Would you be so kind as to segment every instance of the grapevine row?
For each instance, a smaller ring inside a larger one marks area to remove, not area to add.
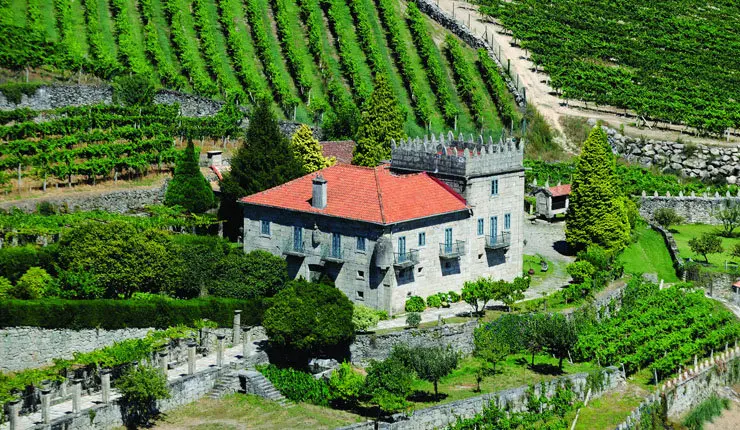
[[[481,76],[498,111],[505,124],[513,125],[519,122],[521,116],[518,111],[515,103],[503,79],[500,74],[497,66],[491,58],[487,50],[482,48],[478,50],[478,65]]]
[[[27,26],[34,31],[40,33],[44,32],[43,20],[40,9],[39,4],[39,0],[28,0],[26,17],[27,21]]]
[[[119,55],[120,53],[123,63],[127,65],[135,74],[148,75],[152,72],[148,63],[143,55],[143,50],[137,44],[133,32],[133,26],[129,20],[127,0],[111,0],[112,10],[114,14],[114,20],[118,38]]]
[[[375,74],[384,72],[384,63],[380,54],[380,50],[375,41],[367,9],[364,8],[360,0],[348,0],[349,6],[355,20],[358,38],[361,47],[366,57],[371,70]]]
[[[478,127],[482,127],[483,119],[482,115],[484,108],[484,102],[482,96],[476,87],[476,82],[474,79],[474,69],[465,57],[462,47],[455,37],[448,34],[445,39],[446,50],[456,83],[457,93],[467,104],[472,115]]]
[[[75,32],[73,26],[71,0],[54,0],[54,4],[56,12],[57,25],[61,38],[62,44],[66,50],[65,54],[61,61],[73,70],[81,68],[86,63],[83,49],[80,44],[79,37]]]
[[[99,10],[97,0],[84,0],[85,14],[87,29],[88,42],[91,53],[94,59],[94,66],[98,75],[108,78],[121,68],[121,67],[114,55],[108,50],[103,41],[102,30],[99,20]]]
[[[179,58],[184,71],[189,75],[192,86],[197,93],[208,96],[212,96],[218,93],[218,87],[212,82],[205,69],[197,44],[191,36],[184,31],[187,27],[192,30],[192,24],[189,18],[184,0],[164,0],[166,9],[169,15],[170,21],[171,36]]]
[[[159,41],[159,30],[154,18],[154,14],[152,0],[139,0],[139,4],[144,24],[144,48],[146,53],[149,58],[157,67],[161,82],[167,87],[177,89],[183,89],[187,84],[185,80],[177,71],[168,55],[165,54]],[[89,2],[94,0],[85,0]]]
[[[311,87],[310,67],[307,62],[305,53],[301,51],[292,38],[292,20],[296,18],[291,12],[286,0],[272,0],[271,2],[277,30],[290,75],[291,73],[298,89],[299,93],[305,100]]]
[[[228,72],[230,69],[230,65],[227,60],[222,57],[217,45],[216,26],[216,22],[212,20],[206,4],[206,0],[193,0],[195,25],[200,37],[200,44],[212,74],[216,79],[224,94],[242,95],[243,92],[237,82]]]
[[[409,23],[413,41],[426,67],[427,76],[430,82],[432,88],[437,98],[437,102],[447,123],[450,124],[454,123],[458,110],[452,100],[452,95],[449,87],[447,84],[447,77],[445,71],[438,55],[437,48],[428,31],[425,19],[415,3],[409,3],[407,8]]]
[[[220,11],[221,26],[225,31],[227,44],[237,75],[246,89],[252,102],[261,97],[267,95],[267,89],[260,72],[256,67],[254,60],[255,56],[254,51],[249,35],[238,29],[236,25],[237,19],[237,11],[240,11],[241,6],[239,0],[218,0]]]
[[[251,27],[253,39],[266,76],[272,87],[278,103],[286,113],[297,103],[289,85],[283,77],[279,66],[280,58],[272,55],[270,47],[270,42],[267,31],[267,26],[264,19],[265,10],[258,0],[246,0],[246,12]]]
[[[378,7],[380,18],[385,28],[390,48],[393,52],[397,66],[408,90],[417,118],[426,124],[430,121],[433,109],[426,93],[422,90],[414,67],[404,39],[401,34],[402,22],[395,9],[393,0],[377,0]]]

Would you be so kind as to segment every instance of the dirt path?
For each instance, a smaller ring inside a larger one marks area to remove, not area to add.
[[[519,81],[526,89],[526,96],[529,103],[533,103],[541,113],[555,129],[565,136],[564,130],[560,120],[566,116],[593,118],[607,122],[611,127],[619,129],[622,125],[626,135],[651,139],[675,141],[680,137],[684,140],[700,143],[734,146],[738,143],[688,136],[678,131],[671,131],[646,128],[639,128],[629,125],[636,122],[635,118],[616,114],[617,108],[598,107],[612,110],[616,113],[608,113],[579,109],[572,104],[585,104],[581,102],[568,102],[552,94],[553,90],[549,85],[548,75],[543,72],[534,70],[534,63],[529,60],[528,52],[516,46],[512,46],[512,36],[504,33],[504,28],[489,17],[482,17],[476,6],[465,2],[450,0],[438,0],[439,7],[450,15],[454,14],[455,18],[479,35],[486,34],[490,42],[493,37],[493,46],[500,47],[502,63],[506,66],[507,59],[511,60],[511,76],[518,76]],[[565,142],[566,149],[572,152],[577,148],[576,144],[569,142]]]

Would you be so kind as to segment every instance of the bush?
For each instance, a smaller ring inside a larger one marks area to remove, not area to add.
[[[438,295],[434,295],[429,297],[428,297],[426,301],[428,306],[437,308],[441,307],[442,303],[442,301]]]
[[[353,309],[352,322],[355,328],[355,330],[363,332],[371,328],[376,326],[380,319],[380,317],[375,310],[360,304],[355,304]]]
[[[656,210],[653,216],[656,222],[660,225],[667,229],[672,225],[679,224],[683,222],[683,218],[678,215],[674,208],[661,208]]]
[[[288,399],[295,402],[306,402],[322,406],[327,406],[329,398],[329,386],[323,378],[319,379],[314,378],[310,373],[300,371],[290,368],[279,368],[272,364],[262,367],[257,368],[275,387],[284,396]]]
[[[584,280],[592,278],[596,272],[596,268],[592,264],[587,261],[576,261],[576,262],[568,264],[566,268],[567,273],[572,277],[575,283],[580,284],[584,282]]]
[[[329,390],[329,398],[333,405],[344,408],[351,408],[356,406],[362,394],[365,381],[364,376],[352,368],[351,364],[345,361],[331,375],[328,382]]]
[[[421,321],[421,317],[420,313],[412,312],[408,314],[406,319],[406,323],[409,327],[416,328],[420,325]]]
[[[7,278],[3,277],[0,276],[0,300],[3,300],[11,298],[10,294],[10,290],[13,288],[12,284]]]
[[[116,380],[116,386],[122,395],[123,421],[129,426],[137,427],[146,426],[158,413],[155,401],[169,398],[170,394],[166,376],[158,369],[148,366],[132,367]]]
[[[18,281],[14,287],[9,291],[14,298],[23,299],[38,299],[47,295],[55,280],[43,269],[38,267],[31,267]]]
[[[53,329],[88,329],[99,328],[108,330],[126,328],[145,328],[149,327],[162,329],[178,325],[188,325],[198,319],[208,319],[216,323],[221,327],[232,327],[234,310],[242,310],[242,325],[260,325],[264,305],[258,300],[240,300],[209,298],[188,300],[65,300],[55,299],[33,300],[0,300],[0,327],[9,327],[26,326]]]
[[[38,248],[32,245],[26,245],[18,247],[6,247],[0,248],[0,276],[8,278],[11,282],[15,282],[31,267],[41,267],[51,272],[58,249],[58,245],[51,245],[47,247]]]
[[[448,294],[448,296],[450,303],[456,303],[460,301],[461,299],[461,295],[454,291],[449,291]]]
[[[387,413],[391,413],[403,409],[407,406],[406,399],[410,393],[413,380],[413,372],[399,360],[390,358],[383,361],[372,361],[367,370],[367,376],[365,380],[364,392],[368,395],[372,397],[371,402],[378,405],[381,409]]]
[[[115,79],[112,84],[113,90],[113,102],[119,104],[126,106],[149,106],[153,104],[156,90],[152,81],[147,77],[140,75],[133,75],[131,76],[121,76]]]
[[[191,139],[188,139],[187,146],[178,161],[172,180],[169,182],[165,196],[165,205],[169,206],[173,206],[177,205],[182,207],[190,213],[202,213],[215,206],[215,198],[213,190],[208,182],[200,171],[198,155]]]
[[[182,261],[182,281],[168,292],[173,296],[182,299],[194,298],[218,290],[222,283],[228,282],[228,276],[237,276],[239,280],[245,277],[240,271],[230,268],[224,272],[220,271],[220,266],[226,266],[222,262],[229,253],[239,254],[234,258],[244,258],[243,250],[234,247],[228,240],[215,236],[206,236],[186,234],[172,235],[172,243],[178,259]]]
[[[406,312],[422,312],[425,310],[426,306],[423,298],[419,296],[413,296],[406,300],[405,309]]]
[[[262,250],[256,250],[246,254],[239,252],[232,252],[216,264],[217,281],[210,284],[209,293],[215,296],[242,299],[255,299],[273,296],[284,288],[288,279],[287,264],[284,259]]]

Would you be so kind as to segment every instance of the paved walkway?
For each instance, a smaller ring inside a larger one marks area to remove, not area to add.
[[[55,419],[74,414],[71,394],[67,400],[50,407],[50,419],[53,423]],[[39,411],[28,415],[20,415],[18,430],[31,428],[38,424],[42,424],[42,415],[39,407]],[[243,346],[241,344],[224,350],[224,366],[242,361]],[[196,361],[195,372],[197,373],[206,369],[216,367],[216,351],[205,357],[201,355],[196,356]],[[102,404],[102,393],[96,392],[91,395],[87,395],[83,394],[81,398],[81,414],[86,414],[85,410],[97,405]],[[187,361],[183,364],[168,370],[167,375],[168,382],[171,382],[187,375]],[[111,401],[120,398],[120,394],[116,390],[112,388],[110,397]],[[256,342],[253,343],[249,351],[250,356],[257,354]],[[10,426],[7,422],[4,424],[0,425],[0,430],[9,430]],[[111,386],[116,383],[112,380]]]

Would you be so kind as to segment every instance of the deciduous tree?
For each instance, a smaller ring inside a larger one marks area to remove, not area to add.
[[[703,256],[705,258],[705,262],[708,263],[708,254],[722,253],[724,251],[721,238],[711,233],[704,233],[699,237],[694,237],[689,241],[689,245],[692,251]]]

